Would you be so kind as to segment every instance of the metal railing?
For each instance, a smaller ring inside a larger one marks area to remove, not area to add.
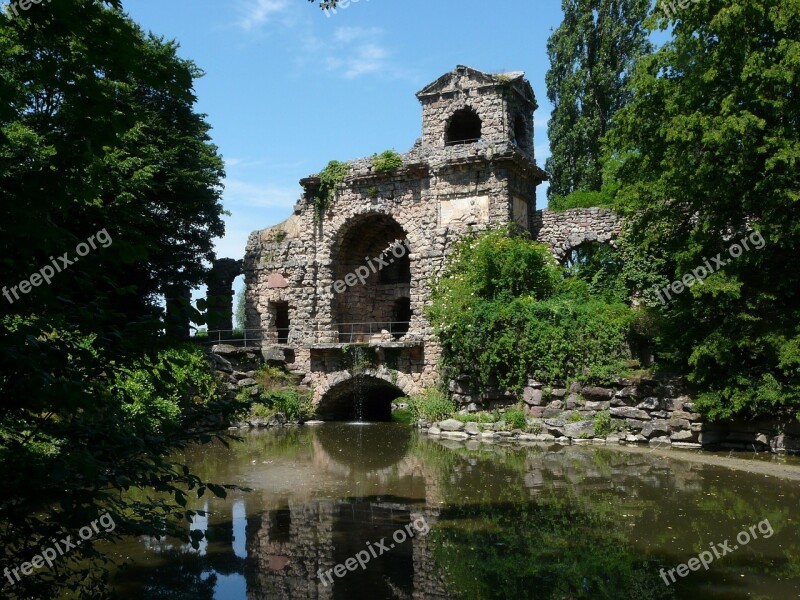
[[[390,321],[392,322],[348,323],[342,323],[334,325],[334,329],[331,333],[335,336],[338,335],[339,343],[367,343],[371,341],[377,336],[389,336],[392,338],[380,341],[390,341],[397,340],[404,336],[410,329],[410,322]]]
[[[232,329],[201,332],[193,337],[194,341],[208,345],[226,344],[236,346],[261,346],[265,344],[278,345],[301,344],[342,344],[365,343],[376,341],[397,341],[407,334],[410,328],[410,321],[386,321],[384,322],[341,323],[326,327],[309,330],[282,328],[268,330],[262,329]],[[375,339],[380,336],[380,340]]]

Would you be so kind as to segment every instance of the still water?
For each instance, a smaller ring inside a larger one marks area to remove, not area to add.
[[[226,500],[202,498],[195,507],[210,512],[191,526],[205,531],[208,538],[197,551],[173,540],[137,539],[113,546],[112,556],[134,561],[115,577],[120,598],[218,600],[270,599],[548,599],[597,598],[800,599],[800,517],[797,482],[650,454],[596,446],[535,446],[519,448],[431,440],[400,424],[328,424],[276,432],[253,432],[229,448],[219,445],[192,448],[183,458],[204,479],[252,488],[252,492],[231,493]],[[674,584],[668,572],[705,552],[709,569],[673,571]],[[750,540],[740,546],[736,535],[745,530]]]

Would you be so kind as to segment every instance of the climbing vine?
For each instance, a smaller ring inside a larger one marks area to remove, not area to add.
[[[349,175],[350,169],[349,164],[334,160],[329,162],[327,166],[319,173],[320,186],[312,198],[314,209],[314,216],[317,223],[321,221],[325,211],[335,197],[339,184]]]

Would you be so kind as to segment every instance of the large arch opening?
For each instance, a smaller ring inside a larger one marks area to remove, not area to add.
[[[445,145],[450,145],[472,143],[480,140],[482,132],[482,123],[480,118],[475,111],[470,108],[463,108],[454,113],[447,125],[445,139]]]
[[[357,403],[360,397],[362,420],[370,422],[391,422],[392,415],[391,404],[394,399],[405,395],[401,389],[391,383],[376,377],[365,375],[359,375],[351,378],[332,387],[322,398],[317,408],[317,418],[326,421],[356,421]]]
[[[371,336],[380,334],[385,330],[392,334],[405,333],[411,320],[410,301],[411,268],[406,233],[400,225],[388,215],[375,213],[354,218],[346,224],[338,244],[333,253],[334,270],[333,277],[335,281],[332,312],[342,343],[368,342]],[[407,305],[409,310],[399,310],[398,307]]]

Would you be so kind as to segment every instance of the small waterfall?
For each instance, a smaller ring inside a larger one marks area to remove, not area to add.
[[[364,407],[364,380],[363,376],[364,368],[363,348],[356,346],[352,350],[354,379],[353,388],[355,415],[355,419],[358,423],[363,421]]]

